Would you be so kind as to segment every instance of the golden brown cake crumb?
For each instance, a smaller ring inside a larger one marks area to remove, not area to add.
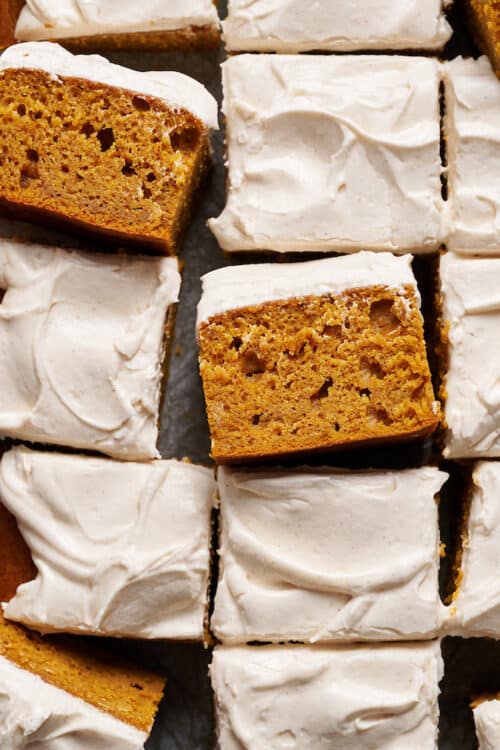
[[[413,288],[405,288],[403,299],[383,286],[348,291],[338,296],[325,295],[278,301],[217,314],[199,327],[200,363],[212,440],[212,456],[218,463],[225,463],[327,449],[341,449],[365,443],[411,439],[432,433],[440,420],[435,405],[424,340],[422,319]]]
[[[77,78],[54,78],[44,71],[27,69],[6,69],[0,76],[0,127],[2,134],[2,151],[0,155],[0,202],[5,208],[26,218],[39,218],[104,234],[116,240],[150,245],[174,253],[177,249],[188,219],[193,198],[202,176],[208,166],[209,144],[208,131],[198,119],[185,110],[174,110],[161,100]]]
[[[490,57],[491,62],[497,73],[500,77],[500,0],[466,0],[465,4],[468,11],[476,41],[481,50]]]

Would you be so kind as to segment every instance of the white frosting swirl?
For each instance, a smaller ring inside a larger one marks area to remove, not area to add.
[[[222,467],[217,471],[222,523],[220,542],[221,564],[212,625],[215,634],[223,643],[242,643],[254,641],[396,640],[433,638],[440,627],[444,611],[438,592],[439,551],[438,513],[435,497],[448,475],[430,467],[405,471],[343,472],[329,469],[284,471],[244,471]]]
[[[451,28],[444,15],[443,0],[341,0],[320,0],[314,4],[314,8],[300,0],[229,0],[227,20],[223,23],[226,46],[231,50],[294,52],[317,50],[344,51],[369,50],[441,49],[451,35]]]
[[[406,285],[414,289],[416,301],[420,303],[420,297],[411,265],[412,255],[397,257],[387,253],[360,252],[354,255],[329,258],[306,262],[273,264],[267,263],[230,266],[212,271],[202,277],[202,294],[198,307],[198,325],[216,315],[229,310],[262,304],[269,301],[282,300],[306,296],[337,295],[351,289],[375,286],[383,286],[395,291],[402,291]]]
[[[45,682],[35,674],[19,668],[0,656],[0,747],[4,750],[31,750],[36,747],[45,750],[107,750],[118,747],[122,750],[142,750],[147,738],[146,734],[58,688]]]
[[[500,700],[488,700],[475,707],[473,711],[477,737],[479,744],[479,750],[497,750],[500,746]]]
[[[498,358],[498,333],[500,321],[500,259],[488,258],[469,258],[448,252],[442,257],[440,271],[444,324],[449,326],[448,334],[449,344],[448,364],[445,386],[446,391],[445,420],[447,426],[445,456],[452,458],[485,457],[500,457],[500,366]]]
[[[0,464],[0,499],[17,519],[21,533],[31,551],[38,575],[34,580],[20,586],[16,594],[4,608],[5,616],[45,632],[61,631],[153,639],[201,640],[204,634],[210,555],[211,515],[215,486],[213,470],[173,460],[134,464],[80,456],[36,452],[20,447],[5,453]]]
[[[444,65],[446,86],[446,108],[445,131],[448,154],[449,207],[452,227],[448,245],[451,250],[469,254],[500,255],[500,151],[500,85],[487,57],[477,60],[458,58]]]
[[[396,252],[429,252],[438,249],[446,233],[441,183],[439,87],[440,69],[437,60],[403,56],[237,55],[223,64],[224,112],[226,116],[229,190],[226,207],[220,216],[208,223],[224,250],[325,251],[390,250]]]
[[[56,77],[80,78],[99,83],[162,99],[173,108],[183,108],[199,118],[207,127],[218,129],[218,106],[216,101],[203,85],[186,75],[172,71],[161,71],[141,72],[112,63],[102,56],[96,55],[74,55],[59,45],[51,42],[28,42],[11,46],[0,55],[0,72],[10,69],[23,68],[41,70]]]
[[[217,10],[213,0],[140,0],[74,0],[27,0],[22,10],[15,31],[16,38],[21,41],[31,41],[80,37],[107,34],[176,30],[192,26],[218,26]]]
[[[211,670],[211,677],[216,699],[219,746],[225,750],[260,750],[267,747],[276,750],[361,750],[394,750],[399,747],[408,750],[437,749],[439,684],[443,671],[439,642],[406,645],[362,646],[338,648],[288,646],[240,647],[219,647],[215,649]]]
[[[177,259],[95,254],[0,240],[0,289],[6,290],[0,308],[0,433],[15,438],[100,451],[116,457],[141,460],[157,457],[158,416],[161,384],[165,316],[170,305],[177,301],[181,282]]]
[[[473,478],[474,487],[467,519],[466,540],[463,549],[461,568],[463,576],[460,581],[456,600],[450,610],[448,629],[451,633],[465,637],[485,637],[500,640],[500,581],[498,575],[500,564],[500,462],[480,462],[474,467]]]

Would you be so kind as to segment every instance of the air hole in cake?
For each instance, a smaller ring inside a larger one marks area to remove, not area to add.
[[[186,128],[179,131],[173,131],[170,135],[171,146],[174,151],[189,151],[194,149],[197,147],[199,139],[199,132],[194,128]]]
[[[258,425],[260,421],[261,415],[262,414],[254,414],[252,418],[252,424],[254,425]]]
[[[378,362],[372,359],[362,358],[360,362],[361,372],[366,376],[373,376],[379,379],[383,379],[386,373]]]
[[[20,104],[17,108],[17,113],[21,116],[25,116],[26,114],[26,108],[24,104]]]
[[[143,688],[140,684],[136,683],[132,683],[132,688],[133,688],[142,692]]]
[[[157,179],[155,174],[153,172],[149,172],[151,173],[148,173],[146,178],[148,182],[152,182],[156,180]]]
[[[419,386],[414,389],[412,393],[412,398],[416,400],[418,400],[422,399],[425,393],[425,389],[426,385],[423,381]]]
[[[337,422],[335,422],[334,427],[335,431],[338,432],[339,432],[341,428],[340,429],[340,424]]]
[[[132,100],[132,104],[135,109],[142,112],[149,111],[151,107],[147,100],[143,98],[138,96],[134,96]]]
[[[20,177],[20,184],[21,188],[25,188],[29,185],[30,181],[34,180],[39,178],[39,171],[37,163],[29,163],[24,166],[21,170]]]
[[[326,325],[323,329],[323,335],[328,336],[334,338],[342,338],[342,327],[339,323],[335,325]]]
[[[97,134],[97,139],[99,140],[101,147],[101,151],[105,152],[111,148],[115,141],[113,129],[111,128],[102,128]]]
[[[62,172],[68,174],[69,172],[69,166],[67,164],[63,164],[61,167]]]
[[[266,363],[255,350],[249,349],[240,355],[240,366],[243,373],[249,376],[265,372],[266,368]]]
[[[359,390],[359,395],[363,397],[364,396],[366,396],[369,400],[371,397],[372,393],[370,389],[368,388],[364,388]]]
[[[311,400],[315,400],[322,399],[327,397],[329,393],[329,389],[333,386],[333,381],[331,378],[327,378],[322,385],[315,393],[310,396]]]
[[[86,136],[86,137],[90,137],[95,131],[95,130],[93,126],[90,122],[86,122],[81,128],[80,132]]]
[[[39,154],[37,150],[33,149],[27,149],[27,150],[26,154],[29,161],[34,163],[38,163],[39,159]]]
[[[144,198],[150,198],[152,195],[152,190],[144,185],[143,184],[142,189]]]
[[[38,110],[31,114],[35,120],[38,120],[42,118],[43,114],[41,110]]]
[[[128,176],[136,175],[137,174],[136,170],[132,167],[132,161],[129,159],[125,159],[125,163],[121,170],[123,175]]]
[[[383,299],[372,303],[370,307],[370,320],[373,327],[380,332],[388,333],[394,331],[400,326],[400,322],[396,315],[393,313],[394,301],[391,299]]]
[[[237,351],[240,349],[243,343],[242,339],[239,337],[233,337],[233,338],[229,347],[230,349],[234,349]]]
[[[375,423],[381,423],[387,426],[391,425],[392,421],[388,414],[386,410],[382,408],[368,407],[367,412],[368,417]]]

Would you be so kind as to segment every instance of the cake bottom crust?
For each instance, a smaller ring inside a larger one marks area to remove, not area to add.
[[[413,289],[392,291],[383,286],[349,291],[336,297],[328,295],[273,302],[216,315],[199,327],[200,363],[212,441],[212,456],[220,464],[271,457],[351,448],[358,445],[415,439],[432,433],[439,423],[439,411],[435,403],[424,340],[422,319]]]

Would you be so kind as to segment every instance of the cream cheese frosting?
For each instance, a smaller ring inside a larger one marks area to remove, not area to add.
[[[210,559],[211,514],[215,488],[213,470],[174,460],[155,461],[150,463],[123,463],[91,457],[36,452],[19,446],[4,454],[0,466],[0,499],[17,520],[20,531],[30,550],[38,573],[35,579],[20,586],[15,595],[3,608],[6,618],[21,622],[43,632],[60,631],[154,639],[202,640],[204,634]]]
[[[479,744],[479,750],[497,750],[500,746],[500,700],[488,700],[475,707],[473,711],[477,737]]]
[[[45,682],[37,675],[18,667],[11,662],[0,656],[0,747],[4,750],[31,750],[36,747],[45,750],[108,750],[113,747],[123,750],[142,750],[147,737],[145,733],[127,724],[56,687]]]
[[[484,56],[478,60],[458,58],[444,65],[446,98],[445,134],[448,153],[448,179],[451,232],[448,242],[449,249],[463,253],[500,255],[500,85],[488,59]]]
[[[224,110],[227,123],[228,199],[222,214],[208,223],[222,248],[227,251],[264,250],[277,251],[325,251],[390,250],[398,253],[436,251],[446,235],[447,227],[441,188],[439,85],[441,73],[437,60],[398,56],[264,55],[235,55],[223,64]]]
[[[0,434],[19,439],[99,451],[119,458],[144,460],[157,457],[158,422],[166,313],[178,298],[181,280],[176,259],[86,253],[45,246],[24,244],[4,239],[0,241],[0,289],[5,291],[0,307]]]
[[[451,27],[445,18],[443,0],[325,0],[320,0],[312,7],[301,0],[229,0],[227,18],[223,25],[225,43],[229,50],[295,52],[317,50],[342,51],[373,50],[441,49],[451,36]]]
[[[445,456],[451,458],[500,457],[500,361],[498,355],[498,331],[500,323],[500,259],[490,258],[470,258],[449,252],[442,257],[440,268],[443,324],[446,328],[448,341],[448,363],[445,381],[445,421],[447,429],[445,439]]]
[[[141,72],[112,63],[102,56],[96,55],[74,55],[59,45],[49,42],[28,42],[11,46],[0,55],[0,75],[4,70],[22,68],[41,70],[54,77],[80,78],[99,83],[162,99],[171,107],[189,111],[208,127],[218,129],[218,105],[214,98],[201,83],[183,74],[173,71],[159,71]]]
[[[22,41],[31,41],[92,36],[102,34],[109,34],[177,30],[192,26],[218,26],[217,10],[213,0],[142,0],[138,2],[134,0],[96,0],[27,0],[18,20],[15,32],[16,38]]]
[[[219,746],[220,750],[320,750],[400,750],[436,750],[437,738],[439,682],[444,671],[438,641],[429,643],[328,648],[299,646],[219,647],[215,649],[211,669],[212,684],[215,691]]]
[[[215,315],[235,309],[262,304],[270,301],[291,299],[305,296],[338,295],[350,289],[379,286],[402,291],[408,286],[413,288],[418,302],[420,297],[411,265],[412,255],[397,257],[389,253],[360,252],[354,255],[329,258],[298,263],[282,263],[278,265],[267,263],[230,266],[212,271],[202,276],[202,294],[198,307],[198,326]]]
[[[221,513],[220,558],[219,580],[211,626],[218,639],[224,643],[242,643],[256,641],[412,640],[434,637],[439,630],[445,610],[440,601],[438,589],[439,557],[438,508],[434,499],[448,475],[432,467],[401,471],[345,472],[328,469],[315,469],[246,471],[222,467],[217,470]]]
[[[450,613],[448,624],[450,633],[467,637],[485,637],[500,640],[500,581],[498,575],[500,564],[500,462],[479,462],[475,465],[473,473],[473,488],[467,515],[467,522],[462,556],[460,581]]]

